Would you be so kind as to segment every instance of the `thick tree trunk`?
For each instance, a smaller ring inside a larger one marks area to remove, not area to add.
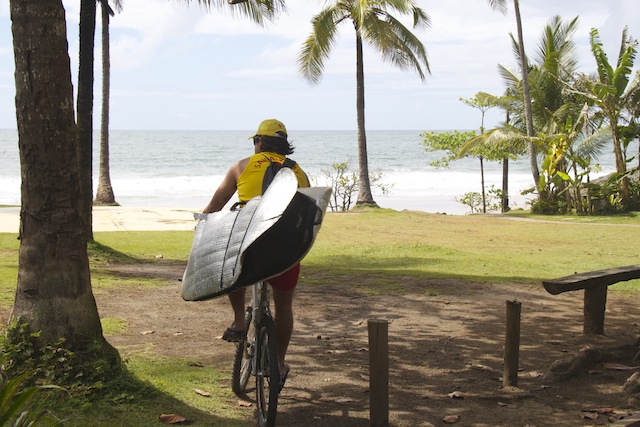
[[[356,30],[356,36],[357,68],[356,72],[357,88],[357,111],[358,141],[358,160],[359,164],[358,181],[358,197],[356,202],[356,206],[362,205],[377,206],[372,196],[369,177],[368,160],[365,123],[364,77],[363,52],[362,39],[358,30]]]
[[[78,134],[79,140],[78,151],[80,172],[81,216],[81,222],[87,241],[93,240],[92,219],[93,181],[92,177],[93,125],[93,99],[94,65],[95,28],[96,14],[96,0],[81,0],[80,7],[80,26],[79,31],[80,37],[77,108],[78,116]]]
[[[40,330],[42,342],[52,342],[63,336],[71,346],[84,344],[88,338],[104,341],[96,304],[91,289],[85,234],[81,226],[83,222],[80,195],[77,131],[74,119],[73,97],[64,10],[61,0],[11,0],[10,4],[15,61],[16,107],[22,180],[21,193],[22,197],[18,280],[13,315],[27,322],[33,330]]]
[[[110,60],[109,37],[109,19],[111,10],[106,0],[101,2],[102,22],[102,97],[101,124],[100,149],[99,178],[95,201],[100,204],[111,205],[116,204],[115,198],[110,179],[110,175],[109,166],[110,162],[109,153],[109,117],[110,77]]]

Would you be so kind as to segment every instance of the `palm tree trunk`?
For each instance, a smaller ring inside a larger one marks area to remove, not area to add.
[[[85,212],[79,209],[81,198],[78,135],[74,117],[73,91],[66,33],[65,11],[61,0],[10,0],[15,64],[16,107],[22,182],[21,188],[20,243],[18,265],[18,280],[12,317],[22,319],[34,331],[41,331],[40,342],[53,342],[63,337],[72,348],[82,349],[90,338],[100,343],[115,356],[117,352],[103,339],[101,324],[91,287],[86,237],[82,228]]]
[[[485,181],[484,172],[483,161],[483,157],[479,155],[481,174],[482,195],[483,211],[483,213],[486,213],[486,202]]]
[[[626,164],[621,147],[618,126],[613,117],[611,117],[610,120],[615,158],[616,160],[616,170],[618,174],[622,176],[626,174]],[[626,176],[622,179],[621,188],[621,201],[623,210],[627,211],[630,207],[630,195],[629,180]]]
[[[370,186],[365,125],[364,71],[363,60],[363,46],[360,31],[356,28],[356,47],[357,57],[356,64],[357,68],[356,72],[357,88],[357,102],[358,152],[359,173],[358,178],[358,197],[355,205],[366,205],[377,206],[373,199]]]
[[[508,212],[510,209],[509,205],[508,188],[508,177],[509,163],[509,159],[506,155],[503,159],[503,166],[502,189],[501,212],[504,213]]]
[[[113,189],[110,180],[109,163],[110,165],[109,150],[109,124],[110,72],[109,19],[112,12],[107,0],[101,0],[102,24],[102,87],[101,133],[100,142],[99,181],[95,199],[97,203],[107,205],[116,205]]]
[[[534,136],[533,121],[531,102],[531,97],[528,72],[528,66],[524,46],[522,24],[518,0],[514,0],[514,7],[517,26],[518,40],[523,82],[525,120],[526,124],[527,136],[530,137]],[[536,148],[533,142],[529,142],[529,147],[530,165],[534,183],[540,194],[539,181],[539,172],[537,162],[537,155]],[[538,196],[542,199],[542,193]]]
[[[78,149],[80,172],[80,191],[81,197],[80,208],[82,212],[80,223],[88,241],[93,240],[92,227],[93,174],[92,165],[93,143],[93,95],[94,73],[94,56],[96,9],[96,0],[80,0],[80,35],[77,108],[78,137],[79,141]]]

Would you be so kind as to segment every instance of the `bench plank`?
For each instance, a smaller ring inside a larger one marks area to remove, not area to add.
[[[546,290],[550,293],[554,295],[569,291],[584,289],[588,289],[599,286],[608,286],[623,281],[640,279],[640,265],[625,266],[576,274],[556,279],[546,280],[542,282]]]

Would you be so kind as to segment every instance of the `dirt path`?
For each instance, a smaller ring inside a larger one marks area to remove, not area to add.
[[[575,426],[606,425],[616,415],[587,412],[612,407],[618,415],[640,408],[626,408],[627,399],[621,387],[632,372],[606,369],[599,363],[575,377],[560,383],[547,383],[542,375],[554,360],[575,356],[584,346],[612,346],[640,335],[637,305],[614,294],[609,297],[606,324],[607,336],[585,337],[582,333],[582,295],[580,291],[551,297],[541,286],[471,285],[452,281],[404,279],[405,292],[400,295],[365,296],[340,285],[306,287],[302,277],[295,301],[295,329],[288,356],[292,371],[279,401],[278,424],[284,426],[369,426],[367,321],[374,317],[389,320],[390,425],[401,427],[444,425],[443,418],[449,415],[459,415],[458,426]],[[123,274],[149,275],[167,279],[167,287],[121,292],[115,289],[96,295],[101,316],[124,318],[129,326],[126,332],[110,338],[111,343],[126,352],[147,349],[151,343],[158,354],[195,359],[230,372],[234,346],[217,338],[230,323],[231,313],[226,298],[196,303],[186,303],[179,296],[179,281],[185,265],[165,263],[129,266]],[[506,300],[519,300],[522,304],[519,386],[508,390],[501,387],[505,308]],[[437,291],[437,296],[425,295],[425,288]],[[247,408],[249,420],[253,409]]]

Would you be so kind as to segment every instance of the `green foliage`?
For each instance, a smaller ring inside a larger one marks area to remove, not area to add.
[[[332,194],[329,206],[332,211],[346,211],[350,209],[353,204],[357,194],[358,188],[358,176],[356,172],[351,170],[349,162],[336,162],[332,164],[331,169],[322,169],[321,174],[332,189]],[[369,173],[370,188],[380,190],[382,194],[386,194],[392,189],[393,185],[384,184],[382,180],[382,173]],[[318,180],[314,177],[312,177],[314,181]]]
[[[467,192],[455,200],[470,207],[470,213],[472,214],[480,211],[482,206],[482,195],[477,192]],[[498,211],[501,209],[502,197],[502,190],[492,185],[488,191],[486,197],[486,207],[487,211]]]
[[[477,192],[468,192],[460,197],[456,197],[456,201],[470,207],[470,213],[474,214],[473,213],[477,211],[478,207],[482,205],[482,195]]]
[[[9,378],[16,378],[29,373],[24,379],[24,383],[29,386],[40,385],[54,385],[65,387],[74,396],[87,396],[106,391],[113,391],[105,387],[105,382],[111,381],[122,374],[122,367],[119,360],[114,360],[113,353],[104,350],[104,344],[96,341],[87,341],[84,348],[80,351],[70,348],[65,339],[61,338],[52,343],[41,342],[39,331],[31,331],[29,325],[16,318],[8,327],[5,335],[0,342],[0,360]]]
[[[443,152],[443,157],[429,163],[432,167],[447,168],[450,162],[459,158],[457,154],[466,141],[476,135],[475,131],[467,131],[463,132],[455,130],[451,132],[425,132],[419,135],[425,139],[421,143],[426,152]]]
[[[4,372],[0,372],[0,426],[15,427],[24,427],[51,426],[60,424],[60,421],[50,414],[48,410],[44,409],[44,403],[36,401],[37,394],[43,388],[35,387],[22,387],[23,383],[30,373],[26,372],[19,376],[13,379],[9,379]]]

